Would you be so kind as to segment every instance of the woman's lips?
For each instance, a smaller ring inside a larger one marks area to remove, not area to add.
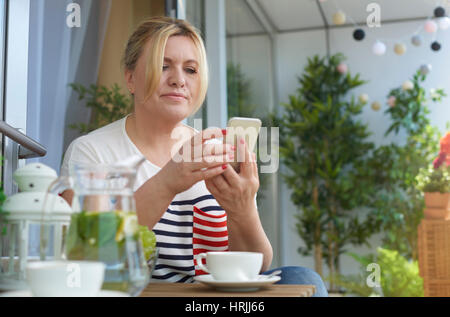
[[[187,100],[186,96],[185,96],[181,94],[165,94],[161,96],[175,101],[180,101]]]

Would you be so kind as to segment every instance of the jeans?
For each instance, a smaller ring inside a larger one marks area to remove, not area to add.
[[[275,284],[300,284],[315,285],[316,289],[313,297],[327,297],[328,295],[327,289],[324,283],[319,274],[312,270],[304,267],[294,266],[287,266],[278,268],[264,272],[265,275],[269,274],[276,270],[281,270],[282,272],[280,276],[282,279]]]

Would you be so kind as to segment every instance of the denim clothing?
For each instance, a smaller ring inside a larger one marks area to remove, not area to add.
[[[319,274],[312,270],[308,268],[296,266],[284,266],[286,267],[277,268],[261,273],[267,275],[271,273],[276,270],[281,270],[282,272],[280,276],[282,279],[275,284],[300,284],[315,285],[316,289],[313,297],[327,297],[328,295],[327,289],[324,283]]]

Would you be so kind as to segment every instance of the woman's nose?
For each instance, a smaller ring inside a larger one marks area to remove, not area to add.
[[[169,79],[170,81],[170,85],[173,86],[180,87],[184,87],[185,83],[185,79],[181,71],[175,69]]]

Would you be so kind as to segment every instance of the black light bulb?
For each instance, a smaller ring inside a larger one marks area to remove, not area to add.
[[[353,33],[353,37],[354,39],[359,41],[363,40],[365,36],[365,32],[361,29],[356,29]]]
[[[434,51],[439,51],[441,48],[441,44],[438,42],[436,41],[431,44],[431,49]]]
[[[441,17],[445,16],[445,9],[443,7],[439,6],[440,7],[435,8],[434,12],[434,16],[438,18]]]

